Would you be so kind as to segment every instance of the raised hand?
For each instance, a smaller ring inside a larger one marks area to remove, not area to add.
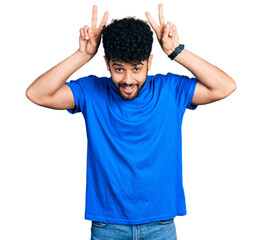
[[[173,25],[169,20],[166,25],[165,22],[163,9],[163,5],[159,3],[158,8],[160,26],[155,22],[149,13],[150,12],[146,12],[145,14],[150,24],[154,30],[157,36],[159,42],[164,52],[168,55],[172,53],[175,49],[175,48],[179,46],[179,38],[176,27],[177,26]]]
[[[91,27],[85,24],[83,28],[80,28],[79,45],[79,51],[80,51],[92,57],[95,55],[98,49],[101,39],[101,33],[103,29],[103,28],[106,24],[108,17],[109,13],[107,11],[105,12],[103,17],[99,26],[97,28],[97,7],[98,6],[94,5],[93,6],[92,18]]]

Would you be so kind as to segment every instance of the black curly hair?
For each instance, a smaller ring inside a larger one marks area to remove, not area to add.
[[[119,20],[113,19],[111,23],[103,28],[102,33],[103,44],[105,55],[107,60],[117,61],[129,63],[134,63],[139,61],[148,60],[152,49],[153,39],[153,33],[150,28],[149,24],[145,21],[138,19],[134,17],[128,17]]]

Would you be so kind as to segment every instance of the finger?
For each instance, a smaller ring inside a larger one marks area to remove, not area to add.
[[[174,33],[173,28],[173,26],[171,22],[169,20],[168,23],[167,23],[169,27],[169,29],[168,36],[171,37],[172,37]]]
[[[174,33],[173,29],[173,25],[170,23],[169,22],[170,26],[170,30],[168,35],[170,36],[168,37],[172,37]]]
[[[175,37],[175,35],[174,31],[170,31],[168,35],[168,36],[172,38],[173,37]]]
[[[101,30],[102,30],[104,26],[105,26],[108,19],[109,13],[107,10],[104,14],[104,15],[98,28]]]
[[[88,32],[89,27],[86,25],[85,25],[83,30],[84,32],[84,37],[85,39],[89,39],[88,35],[87,31]]]
[[[172,25],[172,34],[173,32],[172,37],[175,37],[176,33],[177,35],[177,30],[175,25]]]
[[[169,25],[171,26],[168,36],[171,37],[175,37],[176,33],[177,34],[176,30],[176,26],[174,25]]]
[[[157,31],[157,30],[159,26],[157,24],[153,19],[149,13],[150,12],[146,12],[145,14],[150,24],[156,33]]]
[[[92,20],[91,24],[91,28],[96,28],[97,22],[97,6],[95,5],[93,5]]]
[[[82,39],[85,39],[84,33],[84,29],[82,28],[80,28],[80,35]]]
[[[160,26],[164,26],[165,24],[164,14],[163,9],[163,4],[159,4],[158,6],[159,18]]]
[[[92,46],[96,46],[96,42],[94,36],[94,34],[91,28],[88,29],[88,34],[90,41],[90,42]]]
[[[170,33],[172,29],[171,28],[172,25],[170,25],[170,22],[168,22],[165,27],[164,29],[163,38],[164,41],[167,40],[168,37],[170,37]]]

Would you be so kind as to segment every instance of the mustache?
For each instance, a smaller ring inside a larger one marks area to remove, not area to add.
[[[119,86],[128,87],[129,86],[130,87],[134,85],[138,85],[136,84],[128,84],[124,83]]]

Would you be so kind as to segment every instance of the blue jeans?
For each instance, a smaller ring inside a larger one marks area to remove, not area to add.
[[[157,221],[143,224],[135,225],[130,225],[114,224],[95,221],[92,221],[91,232],[91,240],[177,240],[176,227],[175,228],[174,218],[162,221]]]

